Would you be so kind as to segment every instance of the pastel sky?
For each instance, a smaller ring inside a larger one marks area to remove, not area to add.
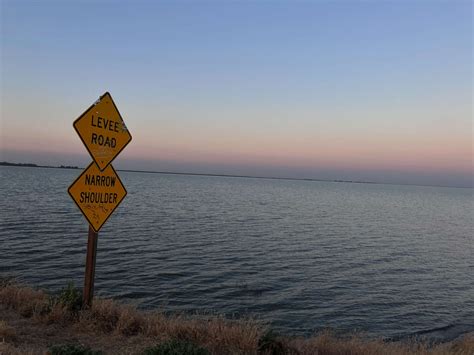
[[[46,164],[88,165],[90,158],[72,127],[72,122],[104,92],[111,93],[134,138],[114,163],[115,168],[167,171],[353,180],[434,185],[469,186],[473,185],[472,58],[472,1],[114,1],[41,1],[1,0],[1,131],[0,160]]]

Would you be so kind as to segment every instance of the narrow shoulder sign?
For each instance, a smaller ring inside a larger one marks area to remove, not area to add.
[[[93,159],[102,172],[125,147],[131,140],[132,138],[110,94],[106,92],[76,120],[74,121],[73,126]]]
[[[113,167],[110,164],[104,171],[100,171],[93,161],[68,189],[70,195],[93,229],[98,233],[99,230],[127,194],[126,190]]]

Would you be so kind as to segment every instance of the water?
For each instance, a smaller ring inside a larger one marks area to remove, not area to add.
[[[168,311],[219,313],[231,317],[252,316],[271,323],[274,328],[287,334],[307,335],[328,326],[340,331],[359,330],[369,335],[395,338],[421,334],[437,339],[448,340],[474,329],[474,282],[473,201],[471,189],[215,177],[118,172],[129,194],[100,231],[96,273],[96,294],[133,302],[142,308],[158,308]],[[15,274],[22,281],[57,291],[71,280],[82,286],[88,225],[67,193],[67,188],[79,174],[80,170],[0,167],[0,243],[1,249],[0,274]]]

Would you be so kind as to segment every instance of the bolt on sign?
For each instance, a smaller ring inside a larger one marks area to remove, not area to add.
[[[110,94],[107,92],[99,98],[99,100],[89,107],[73,124],[74,127],[89,153],[101,171],[105,169],[110,163],[125,147],[130,142],[132,138]]]
[[[74,182],[69,188],[68,192],[95,232],[98,232],[103,225],[127,194],[126,190],[112,165],[107,166],[103,171],[99,170],[96,164],[93,161]]]

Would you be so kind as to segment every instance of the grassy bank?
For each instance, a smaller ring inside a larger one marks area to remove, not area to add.
[[[308,338],[287,337],[275,335],[263,324],[250,320],[230,320],[219,317],[188,317],[180,315],[169,316],[156,312],[142,312],[130,305],[124,305],[112,300],[96,299],[91,309],[82,309],[81,296],[77,289],[70,286],[57,295],[50,295],[43,291],[20,285],[4,280],[0,283],[0,354],[157,354],[350,354],[474,354],[474,334],[468,335],[461,339],[448,343],[430,345],[420,342],[385,342],[381,340],[369,340],[360,336],[336,337],[329,332],[323,332]]]

